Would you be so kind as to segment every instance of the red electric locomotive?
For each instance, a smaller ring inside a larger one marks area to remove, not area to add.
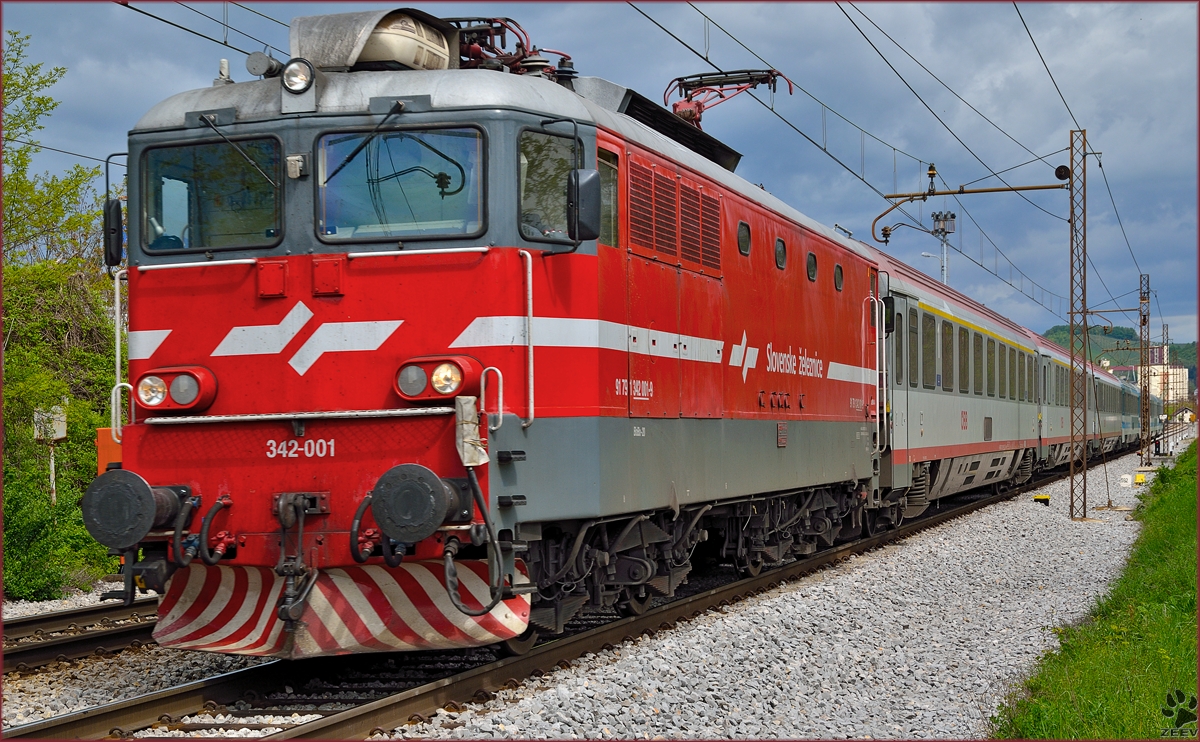
[[[672,595],[700,555],[731,561],[745,572],[833,544],[837,538],[900,522],[919,456],[895,454],[895,418],[888,415],[887,328],[896,309],[877,256],[732,174],[739,155],[683,119],[613,82],[578,76],[565,53],[554,66],[509,19],[443,18],[403,9],[296,18],[291,25],[291,61],[250,55],[247,68],[261,79],[180,93],[152,108],[129,133],[128,265],[116,278],[128,281],[128,380],[115,386],[113,434],[122,451],[84,496],[84,520],[97,540],[125,555],[126,597],[150,588],[162,595],[155,637],[162,646],[280,657],[502,644],[519,652],[584,610],[642,611],[653,596]],[[120,209],[108,208],[107,261],[121,263]]]

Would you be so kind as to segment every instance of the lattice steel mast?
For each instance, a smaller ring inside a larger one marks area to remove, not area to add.
[[[1070,281],[1070,395],[1071,440],[1070,461],[1070,516],[1073,520],[1086,517],[1087,507],[1087,344],[1086,259],[1086,130],[1071,130],[1070,135]]]
[[[1150,337],[1149,333],[1150,307],[1150,278],[1148,274],[1140,274],[1139,299],[1139,318],[1140,362],[1138,376],[1140,391],[1140,464],[1147,467],[1150,463]]]

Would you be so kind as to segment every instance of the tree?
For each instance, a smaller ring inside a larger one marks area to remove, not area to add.
[[[66,69],[25,62],[28,37],[10,30],[3,53],[4,174],[3,187],[4,247],[3,385],[4,593],[13,598],[42,599],[57,597],[65,584],[85,586],[114,565],[105,548],[93,541],[83,525],[79,501],[96,472],[95,430],[107,421],[114,355],[111,286],[101,269],[101,219],[94,183],[100,169],[76,166],[60,176],[29,174],[31,159],[37,148],[33,137],[58,104],[46,91],[66,74]],[[56,445],[57,501],[52,505],[49,495],[49,450],[34,438],[33,411],[64,404],[67,416],[67,439]]]
[[[45,70],[43,63],[26,63],[29,36],[9,29],[3,51],[3,215],[4,239],[3,256],[5,264],[28,263],[41,259],[93,258],[102,250],[101,201],[93,183],[101,172],[100,168],[76,165],[62,175],[30,174],[32,156],[38,151],[36,133],[44,128],[42,121],[53,113],[60,103],[44,92],[64,77],[67,71],[63,66]]]

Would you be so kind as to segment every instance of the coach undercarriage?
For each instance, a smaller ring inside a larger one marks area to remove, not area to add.
[[[885,500],[881,508],[866,510],[868,482],[851,481],[823,487],[754,496],[628,516],[542,525],[542,539],[526,543],[523,557],[538,588],[529,621],[534,630],[557,634],[578,612],[614,609],[623,615],[640,615],[653,597],[671,597],[695,566],[713,562],[732,563],[742,575],[757,575],[763,566],[814,553],[839,541],[900,523],[903,504]]]

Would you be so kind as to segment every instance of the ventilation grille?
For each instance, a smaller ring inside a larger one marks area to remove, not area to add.
[[[629,191],[630,213],[630,237],[632,245],[653,250],[654,238],[653,195],[653,175],[651,169],[634,163],[630,163],[630,180]]]
[[[656,252],[673,257],[677,255],[677,203],[676,184],[673,178],[655,172],[653,177],[654,185],[653,201],[654,205],[654,248]]]
[[[718,199],[707,195],[702,195],[701,199],[702,207],[702,224],[701,235],[702,263],[705,267],[714,269],[719,271],[721,266],[720,251],[720,208]]]
[[[680,193],[680,243],[681,255],[684,260],[700,263],[702,254],[701,239],[701,202],[700,195],[697,190],[686,186],[681,186]]]

